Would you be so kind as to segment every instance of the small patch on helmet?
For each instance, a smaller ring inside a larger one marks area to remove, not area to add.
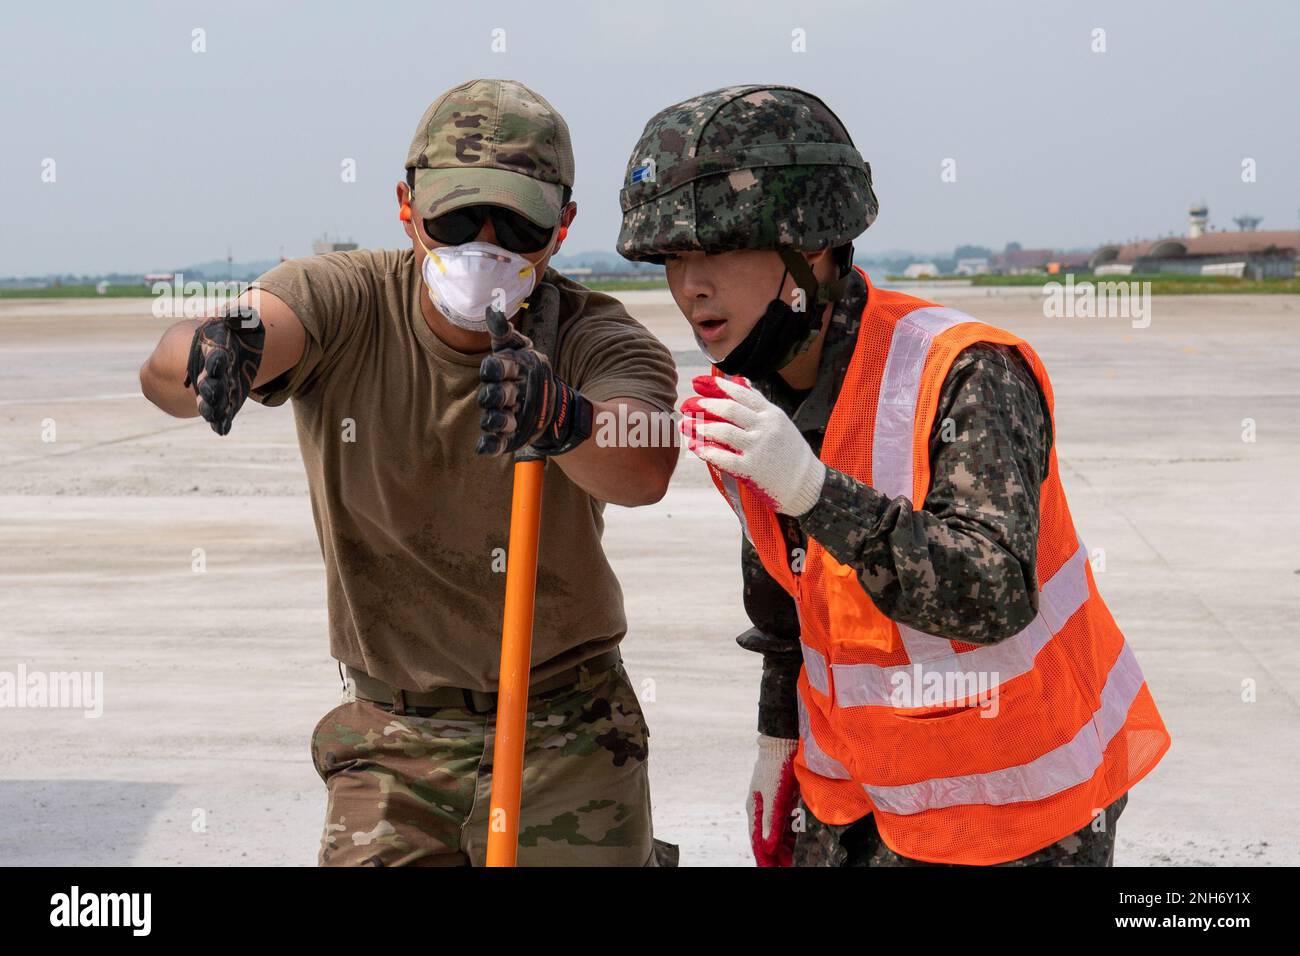
[[[653,158],[645,158],[641,164],[633,168],[631,172],[630,183],[635,184],[655,180],[655,164]]]

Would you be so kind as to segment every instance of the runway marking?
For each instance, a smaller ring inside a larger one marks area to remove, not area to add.
[[[111,445],[131,441],[138,439],[152,437],[192,426],[189,422],[202,420],[197,418],[189,421],[184,424],[177,425],[149,432],[129,435],[55,452],[20,460],[0,462],[0,468],[47,460],[51,457],[61,457]]]
[[[38,405],[109,400],[117,400],[133,398],[144,398],[138,391],[136,392],[54,398],[36,399],[20,399],[0,400],[0,406]]]

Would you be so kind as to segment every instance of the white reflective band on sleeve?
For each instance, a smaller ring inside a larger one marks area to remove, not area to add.
[[[916,406],[922,372],[932,338],[958,324],[975,321],[971,316],[950,308],[925,308],[916,310],[898,320],[892,335],[879,395],[873,437],[871,486],[890,498],[905,496],[911,501],[913,495],[913,440],[917,410]],[[922,502],[912,502],[915,510]]]
[[[804,760],[806,765],[812,772],[824,777],[835,779],[850,779],[849,775],[841,763],[830,757],[822,750],[811,731],[809,720],[801,692],[796,692],[800,738],[804,745]]]
[[[804,667],[810,685],[822,695],[830,695],[830,689],[826,659],[819,651],[801,641],[801,648]]]
[[[927,779],[913,784],[886,787],[864,786],[876,808],[893,814],[912,814],[934,809],[963,805],[999,805],[1040,800],[1088,781],[1102,763],[1105,748],[1124,725],[1133,702],[1143,683],[1143,674],[1126,641],[1109,673],[1101,694],[1099,708],[1070,741],[1025,764],[986,773]]]
[[[738,483],[734,476],[720,470],[718,472],[727,498],[738,518],[745,537],[752,545],[753,540],[749,530],[746,516],[744,511]]]
[[[868,706],[891,706],[897,708],[970,704],[968,693],[973,684],[989,694],[1001,684],[1030,671],[1040,650],[1088,600],[1087,553],[1081,541],[1073,554],[1040,589],[1038,615],[1024,630],[999,642],[958,653],[944,640],[949,652],[947,657],[916,661],[904,665],[832,664],[836,705],[843,707]],[[927,691],[940,682],[929,674],[943,675],[944,700],[916,701],[898,698],[898,688],[927,687]],[[910,659],[913,644],[905,637]],[[942,639],[929,635],[921,635],[934,642]]]

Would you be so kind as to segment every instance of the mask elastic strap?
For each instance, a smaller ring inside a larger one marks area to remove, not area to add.
[[[427,258],[432,256],[431,252],[423,242],[418,226],[412,223],[412,231],[420,247],[425,254]],[[445,268],[439,260],[436,264],[441,272],[445,272]]]
[[[775,298],[780,299],[785,283],[786,278],[789,274],[790,271],[787,265],[783,270],[783,273],[779,283],[777,292]]]

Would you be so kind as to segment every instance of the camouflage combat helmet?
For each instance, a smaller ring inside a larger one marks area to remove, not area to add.
[[[879,211],[868,167],[842,123],[820,99],[802,90],[786,86],[748,85],[715,90],[668,107],[649,120],[630,159],[620,199],[623,215],[617,249],[626,259],[662,262],[666,253],[758,249],[810,251],[847,244],[869,227]]]

